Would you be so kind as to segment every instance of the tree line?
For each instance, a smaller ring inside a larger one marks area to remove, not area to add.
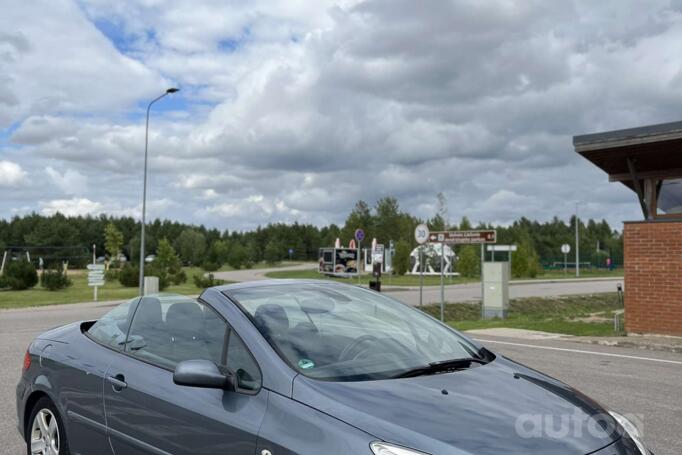
[[[221,230],[204,226],[157,219],[147,225],[146,254],[155,254],[163,240],[171,245],[184,265],[204,266],[209,271],[226,264],[241,268],[262,261],[273,263],[286,259],[299,260],[317,260],[319,247],[332,246],[337,238],[346,246],[357,228],[365,230],[367,242],[373,238],[388,246],[391,240],[403,250],[410,250],[416,245],[413,234],[417,224],[425,222],[431,230],[474,229],[497,229],[498,244],[517,244],[530,261],[550,267],[562,262],[561,244],[568,243],[574,249],[575,217],[566,222],[556,217],[546,222],[533,221],[524,217],[507,226],[496,226],[486,223],[473,224],[466,216],[454,223],[449,222],[444,196],[439,195],[439,208],[430,219],[423,220],[403,210],[394,197],[381,198],[372,207],[366,201],[358,201],[347,216],[343,225],[332,224],[320,227],[310,224],[295,224],[273,223],[249,231]],[[0,218],[0,254],[11,247],[14,255],[29,253],[33,261],[43,258],[48,267],[50,261],[68,261],[75,267],[92,261],[92,246],[96,245],[97,256],[123,254],[129,261],[138,262],[140,249],[140,222],[131,217],[116,217],[107,215],[67,217],[59,213],[49,216],[34,213],[5,220]],[[608,258],[616,265],[622,264],[623,252],[622,235],[605,221],[590,219],[579,223],[581,261],[604,267]],[[478,263],[480,254],[478,249],[458,247],[457,253],[464,265]],[[574,262],[573,250],[568,261]]]

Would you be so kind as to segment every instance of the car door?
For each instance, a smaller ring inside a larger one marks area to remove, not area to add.
[[[159,454],[209,454],[222,453],[253,455],[256,448],[258,430],[265,414],[268,391],[261,388],[261,374],[258,366],[242,341],[222,317],[209,306],[195,299],[172,297],[146,297],[142,299],[134,316],[126,345],[126,354],[112,363],[107,372],[104,393],[105,411],[110,442],[116,455]],[[173,369],[178,362],[193,359],[211,360],[221,367],[231,369],[238,379],[236,391],[179,386],[173,382]]]
[[[40,358],[43,367],[52,371],[58,382],[62,402],[65,408],[69,431],[69,443],[72,454],[110,454],[111,450],[107,435],[103,403],[103,386],[105,374],[110,364],[120,356],[137,299],[134,299],[117,307],[106,314],[85,331],[86,339],[78,343],[71,343],[67,349],[53,350],[57,353],[65,353],[65,358],[61,360],[60,365],[50,365],[55,359],[49,355],[52,344],[47,344],[42,351],[48,354]]]

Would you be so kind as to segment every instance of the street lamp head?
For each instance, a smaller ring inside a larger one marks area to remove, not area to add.
[[[178,92],[180,90],[177,88],[172,87],[174,88],[170,88],[166,90],[166,93],[170,94]]]

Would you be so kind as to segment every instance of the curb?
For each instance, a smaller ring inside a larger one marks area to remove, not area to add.
[[[598,339],[600,340],[588,339],[581,339],[576,337],[571,339],[571,341],[579,342],[585,344],[589,344],[602,346],[617,347],[652,351],[678,353],[682,353],[682,345],[677,345],[662,343],[645,342],[629,340],[625,337],[620,337],[626,339],[618,339],[614,336],[614,340]]]

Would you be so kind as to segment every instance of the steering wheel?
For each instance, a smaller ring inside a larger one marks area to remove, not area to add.
[[[354,352],[360,345],[366,342],[370,341],[375,342],[379,341],[378,338],[372,335],[363,335],[353,340],[348,346],[346,346],[343,350],[339,356],[339,361],[341,362],[354,359],[363,351]]]

